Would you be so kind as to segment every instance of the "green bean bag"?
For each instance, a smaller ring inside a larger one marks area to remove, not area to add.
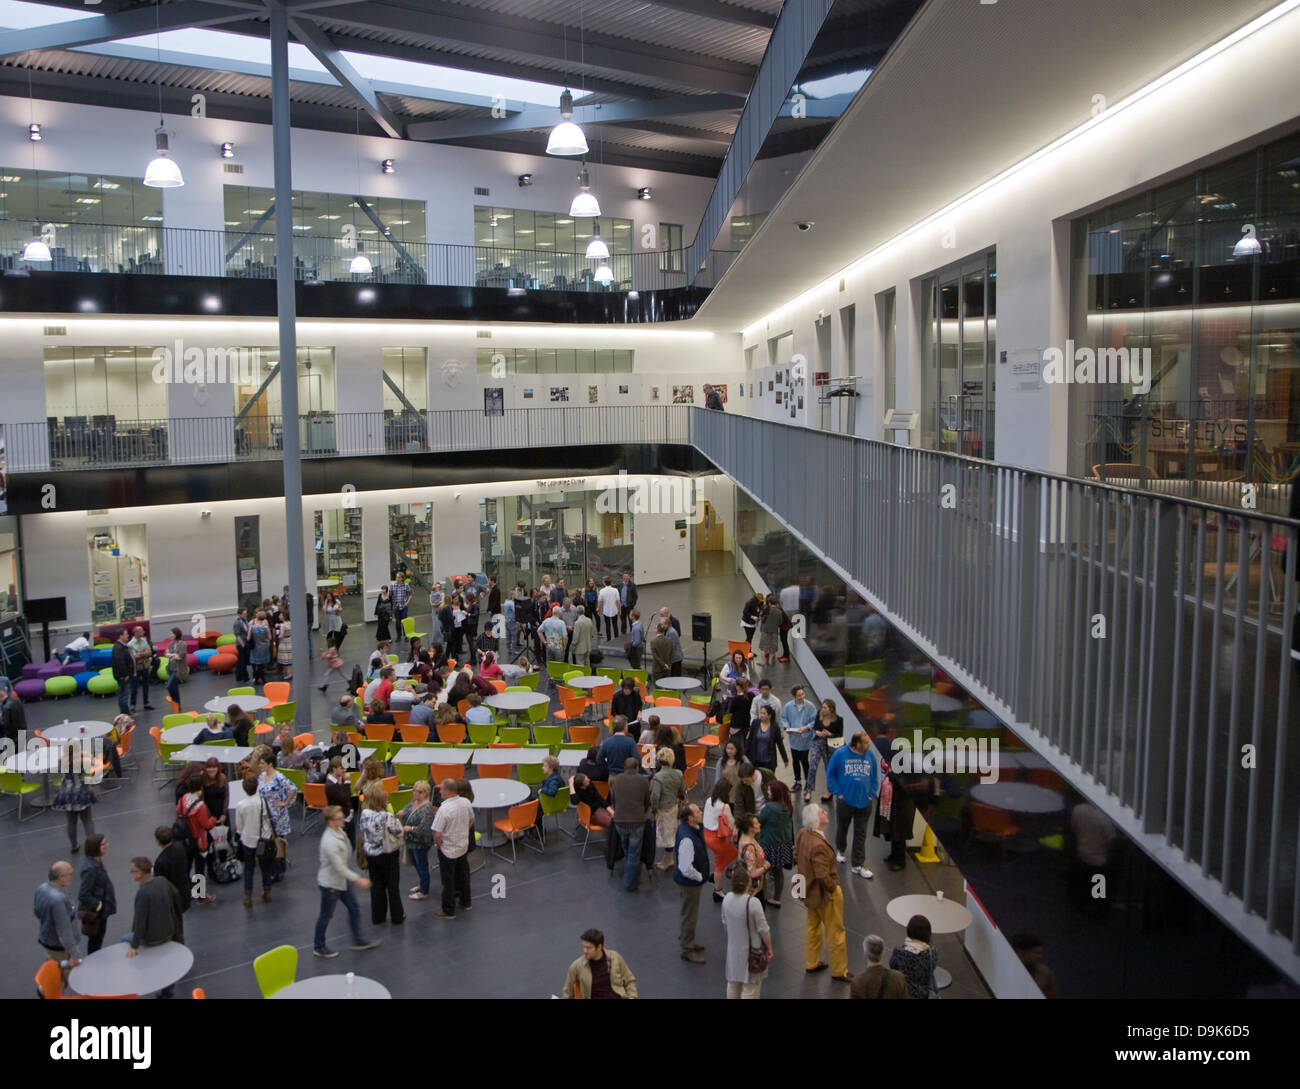
[[[48,678],[45,682],[45,692],[47,696],[57,698],[66,697],[77,693],[78,687],[75,677],[66,675]]]

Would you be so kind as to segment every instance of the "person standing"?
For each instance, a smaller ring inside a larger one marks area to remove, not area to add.
[[[433,846],[432,825],[434,810],[430,801],[430,787],[426,781],[420,780],[413,784],[411,800],[397,816],[402,826],[406,846],[418,878],[418,884],[410,890],[409,898],[413,900],[423,900],[428,898],[430,883],[429,850]]]
[[[261,870],[263,900],[269,902],[271,898],[270,886],[273,882],[273,861],[268,859],[262,848],[274,838],[267,806],[258,793],[258,779],[250,773],[244,777],[241,783],[244,796],[234,808],[234,831],[242,870],[244,891],[243,906],[251,909],[255,867]]]
[[[772,694],[772,685],[770,679],[764,678],[758,682],[759,695],[753,698],[749,705],[749,715],[750,725],[757,723],[761,708],[765,705],[771,709],[773,721],[779,721],[782,709],[781,701]]]
[[[778,637],[784,635],[783,626],[785,615],[775,596],[769,595],[759,619],[759,649],[764,667],[774,665],[777,659]]]
[[[805,930],[805,970],[809,975],[827,969],[828,964],[820,959],[823,937],[829,950],[832,975],[836,980],[848,983],[853,979],[847,968],[846,936],[843,921],[843,893],[839,883],[834,851],[823,833],[829,818],[827,811],[816,804],[808,804],[803,809],[802,826],[795,843],[796,866],[804,884],[804,901],[807,911]]]
[[[131,711],[135,710],[139,693],[143,688],[143,709],[147,711],[155,709],[149,702],[149,690],[154,657],[154,647],[145,636],[143,627],[136,625],[128,647],[133,657],[133,671],[131,679]]]
[[[681,957],[689,962],[699,964],[705,963],[704,946],[695,942],[695,938],[701,894],[709,869],[708,854],[702,829],[703,815],[698,805],[687,803],[682,807],[676,833],[673,878],[681,890],[679,941]]]
[[[838,713],[834,701],[828,697],[822,701],[813,728],[813,740],[809,755],[805,802],[809,801],[811,792],[815,789],[816,776],[819,765],[828,765],[831,753],[831,743],[843,737],[843,719]],[[819,799],[823,805],[832,801],[832,796],[828,791]]]
[[[404,923],[405,909],[401,902],[399,857],[402,844],[402,827],[397,817],[388,811],[388,795],[381,785],[373,784],[366,787],[359,823],[368,870],[371,881],[371,912],[373,925],[380,925],[390,916],[394,925]]]
[[[752,645],[757,628],[763,605],[761,596],[755,592],[746,602],[742,609],[741,624],[745,642]]]
[[[174,713],[180,713],[180,685],[189,675],[188,658],[188,650],[179,627],[173,627],[171,631],[172,639],[167,645],[166,654],[168,664],[166,690]]]
[[[621,609],[620,590],[612,586],[610,577],[606,575],[603,579],[603,584],[598,593],[598,599],[600,614],[604,621],[605,637],[610,642],[614,641]]]
[[[725,971],[727,986],[726,995],[727,999],[758,999],[767,971],[766,965],[773,957],[770,928],[759,900],[749,892],[749,879],[743,867],[738,867],[731,877],[731,888],[722,905],[722,919],[727,935],[727,947]],[[751,951],[760,953],[763,967],[757,970],[751,963]]]
[[[784,870],[791,868],[793,861],[793,802],[788,788],[779,779],[773,778],[766,783],[767,802],[758,811],[760,829],[758,840],[770,865],[769,874],[773,884],[773,895],[767,898],[767,906],[780,908],[784,879]]]
[[[656,837],[656,846],[665,849],[664,859],[656,865],[659,870],[673,869],[673,855],[677,834],[677,817],[680,804],[685,795],[684,774],[675,767],[676,759],[673,749],[668,746],[656,750],[657,770],[651,782],[650,804],[655,817]]]
[[[434,843],[436,847],[441,887],[441,907],[436,914],[439,918],[454,919],[457,905],[465,910],[472,909],[469,866],[467,854],[474,831],[475,816],[471,800],[461,796],[457,780],[449,778],[440,783],[441,803],[435,813],[432,826]]]
[[[893,950],[889,964],[890,968],[901,973],[905,980],[909,997],[920,999],[938,998],[938,993],[934,973],[938,963],[937,951],[931,946],[932,927],[927,917],[918,914],[911,917],[907,923],[905,943]]]
[[[683,671],[684,655],[680,637],[680,625],[667,607],[659,609],[660,620],[668,625],[665,634],[672,644],[670,672],[671,676],[681,676]]]
[[[853,828],[851,863],[853,874],[870,880],[874,875],[866,866],[867,819],[871,803],[879,792],[880,776],[877,760],[869,751],[870,741],[865,731],[859,730],[846,745],[836,750],[827,766],[827,784],[829,792],[837,797],[836,836],[837,861],[843,863],[850,821]]]
[[[83,934],[87,936],[87,954],[93,954],[102,947],[108,918],[116,913],[115,889],[103,863],[108,844],[106,836],[96,833],[87,836],[84,844],[85,852],[81,868],[77,901],[77,914]]]
[[[722,412],[724,411],[723,403],[719,391],[710,384],[705,383],[702,388],[705,398],[705,408],[708,410]],[[756,993],[751,997],[757,997]]]
[[[811,801],[812,782],[808,774],[809,764],[809,754],[813,744],[814,725],[817,719],[817,710],[810,701],[805,700],[805,691],[802,685],[795,685],[791,691],[792,699],[780,709],[780,722],[786,733],[794,769],[794,790],[797,794],[802,783],[808,780],[803,800],[806,804]]]
[[[130,637],[129,633],[124,626],[112,648],[111,657],[112,674],[118,686],[117,693],[119,712],[123,714],[132,714],[130,689],[135,673],[135,660],[129,646]]]
[[[266,668],[270,661],[271,633],[266,613],[260,610],[255,615],[250,625],[249,642],[249,661],[252,671],[254,684],[264,684]]]
[[[855,977],[850,989],[850,998],[871,1000],[882,999],[905,999],[909,997],[905,977],[898,971],[882,965],[884,942],[880,935],[870,934],[863,940],[863,949],[867,962],[867,969]]]
[[[77,821],[81,819],[86,836],[93,834],[94,830],[91,808],[97,799],[86,781],[86,774],[93,766],[94,757],[91,752],[75,742],[65,742],[64,755],[60,763],[66,770],[53,800],[52,808],[66,813],[67,831],[71,850],[74,854],[80,849],[77,839]]]
[[[634,999],[638,997],[635,979],[622,956],[614,950],[605,950],[605,937],[601,931],[591,927],[581,935],[582,953],[569,967],[561,997],[584,999]]]
[[[626,629],[628,636],[624,646],[626,656],[631,669],[638,670],[642,667],[646,646],[645,631],[640,618],[640,612],[632,608],[626,615],[630,622],[630,627]]]
[[[625,891],[634,892],[638,887],[642,863],[641,856],[645,824],[650,814],[650,782],[639,774],[639,759],[630,755],[623,763],[623,774],[611,777],[610,783],[614,828],[625,853],[623,885]]]
[[[76,921],[76,908],[67,890],[74,874],[73,866],[67,861],[57,861],[49,868],[47,881],[37,888],[34,899],[34,912],[39,922],[38,941],[46,958],[60,963],[63,981],[66,986],[68,971],[82,962],[81,936]]]
[[[193,888],[190,879],[189,856],[183,844],[176,841],[172,827],[168,825],[160,825],[154,830],[155,842],[161,851],[152,864],[153,872],[158,877],[168,881],[177,892],[180,911],[182,915],[188,910],[192,903]]]
[[[403,573],[399,570],[395,575],[391,587],[391,593],[395,626],[395,636],[399,643],[403,640],[405,633],[403,622],[407,619],[409,604],[411,597],[411,589]]]
[[[183,939],[180,901],[175,889],[169,881],[154,876],[151,862],[145,856],[131,859],[129,873],[137,885],[133,914],[132,929],[122,940],[129,946],[126,953],[128,959],[137,956],[142,945],[148,949]],[[159,998],[173,998],[174,985],[170,985],[159,991]]]
[[[656,627],[656,635],[650,644],[651,660],[651,682],[656,682],[663,677],[672,675],[672,658],[674,645],[670,635],[671,629],[666,621],[658,620]]]
[[[756,768],[765,768],[772,773],[776,773],[778,753],[784,766],[790,763],[785,747],[783,736],[770,706],[765,705],[760,708],[757,723],[752,725],[746,740],[745,755]]]
[[[561,610],[559,606],[553,606],[549,615],[540,624],[538,630],[539,638],[544,641],[546,661],[564,661],[567,638],[567,628],[561,617]]]
[[[573,662],[590,672],[591,667],[590,658],[595,631],[593,622],[587,614],[585,606],[579,605],[576,609],[577,615],[574,623],[570,649]]]
[[[636,607],[638,595],[637,588],[630,571],[623,571],[621,584],[618,588],[620,603],[621,633],[626,635],[629,630],[632,610]]]
[[[239,684],[246,684],[249,679],[250,627],[247,607],[241,607],[238,611],[233,627],[233,632],[235,639],[237,662],[235,674],[236,680]]]
[[[291,634],[291,623],[289,611],[287,607],[282,609],[281,619],[277,628],[277,660],[284,680],[291,680],[293,673],[293,656]]]
[[[321,894],[319,911],[314,934],[313,952],[315,956],[329,959],[338,955],[326,945],[326,932],[337,903],[342,901],[347,912],[354,950],[362,951],[379,946],[379,939],[366,940],[361,930],[360,909],[352,886],[362,889],[371,888],[371,881],[355,870],[351,860],[351,846],[343,830],[345,819],[344,809],[337,805],[327,805],[322,812],[325,825],[320,844],[317,883]]]
[[[274,837],[287,839],[291,830],[291,820],[289,810],[297,796],[297,787],[275,767],[275,756],[268,746],[259,746],[260,751],[255,753],[258,759],[259,796],[265,801]],[[286,865],[285,859],[278,859],[273,864],[273,881],[279,881],[283,876]],[[264,892],[263,900],[270,899]]]

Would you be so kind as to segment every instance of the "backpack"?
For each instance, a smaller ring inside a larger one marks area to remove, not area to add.
[[[363,688],[366,682],[360,665],[354,665],[348,684],[348,690],[354,692],[359,688]]]
[[[172,826],[173,838],[175,842],[181,843],[189,854],[197,852],[197,840],[193,833],[189,823],[188,816],[193,813],[201,802],[195,803],[188,808],[182,813],[180,808],[184,801],[184,796],[177,803],[177,816]]]

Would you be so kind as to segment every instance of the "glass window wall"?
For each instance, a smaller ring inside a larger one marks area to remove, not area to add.
[[[633,350],[611,349],[583,349],[479,348],[476,355],[476,370],[481,375],[500,375],[499,366],[504,365],[506,375],[561,374],[632,373],[635,354]]]
[[[561,290],[591,290],[600,261],[584,256],[593,235],[593,222],[599,225],[600,235],[611,255],[608,262],[615,276],[610,291],[631,288],[632,220],[617,217],[577,218],[562,213],[482,206],[474,206],[476,280],[477,286],[528,287]]]
[[[148,557],[146,525],[123,525],[92,527],[87,530],[92,616],[93,622],[98,625],[149,618]]]

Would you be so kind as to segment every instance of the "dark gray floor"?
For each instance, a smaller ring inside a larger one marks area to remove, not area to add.
[[[663,873],[630,895],[600,861],[583,862],[570,842],[551,834],[545,856],[523,849],[517,866],[492,858],[472,879],[475,910],[450,921],[434,917],[438,899],[410,903],[404,925],[370,928],[367,892],[361,894],[364,925],[384,941],[378,949],[358,954],[346,950],[346,920],[337,913],[329,935],[341,956],[326,962],[311,956],[312,932],[319,902],[315,880],[318,832],[291,838],[289,875],[274,888],[274,902],[243,908],[241,886],[217,886],[217,903],[191,909],[186,918],[186,942],[195,954],[194,968],[178,988],[179,995],[201,985],[209,997],[257,997],[252,958],[272,947],[287,942],[299,948],[299,978],[351,970],[380,980],[397,997],[544,997],[561,989],[567,965],[580,954],[578,935],[590,925],[604,930],[609,946],[626,956],[643,997],[723,997],[725,988],[722,966],[725,940],[717,908],[705,893],[697,939],[708,947],[706,965],[684,963],[677,954],[678,887]],[[68,852],[63,813],[43,814],[20,826],[8,807],[0,818],[0,869],[7,877],[0,895],[0,938],[6,947],[0,997],[30,997],[40,957],[31,897],[54,859],[81,860]],[[133,888],[126,865],[133,854],[155,855],[151,829],[171,820],[171,788],[161,792],[151,781],[152,751],[146,732],[137,750],[138,771],[118,790],[104,794],[94,809],[96,827],[110,838],[108,862],[123,912],[108,923],[108,939],[115,942],[128,927]],[[868,932],[879,932],[891,949],[904,935],[884,911],[894,896],[939,888],[961,900],[962,878],[951,864],[921,866],[912,861],[902,873],[891,873],[883,866],[884,844],[872,838],[868,843],[868,865],[878,876],[868,882],[843,870],[850,970],[862,968],[861,941]],[[715,636],[711,657],[725,651],[725,639],[739,637],[738,616],[748,589],[728,554],[703,554],[696,579],[645,588],[640,603],[643,614],[668,604],[688,632],[691,612],[712,612]],[[838,998],[848,989],[823,975],[806,977],[802,961],[804,910],[786,894],[784,908],[768,910],[777,954],[762,990],[765,997]],[[80,696],[28,706],[29,726],[36,728],[69,718],[112,719],[115,701]],[[946,998],[990,997],[954,935],[937,938],[940,961],[955,976]],[[182,706],[193,707],[231,687],[231,678],[199,673],[182,690]],[[355,628],[345,647],[349,662],[370,651],[368,632]],[[328,700],[311,689],[316,735],[326,737]],[[775,667],[771,675],[779,693],[803,677],[793,665]],[[137,718],[143,728],[159,723],[161,710]],[[414,884],[414,870],[403,867],[402,889]],[[299,670],[320,666],[299,651]],[[686,640],[688,659],[700,657],[701,647]],[[155,706],[166,707],[159,690]]]

